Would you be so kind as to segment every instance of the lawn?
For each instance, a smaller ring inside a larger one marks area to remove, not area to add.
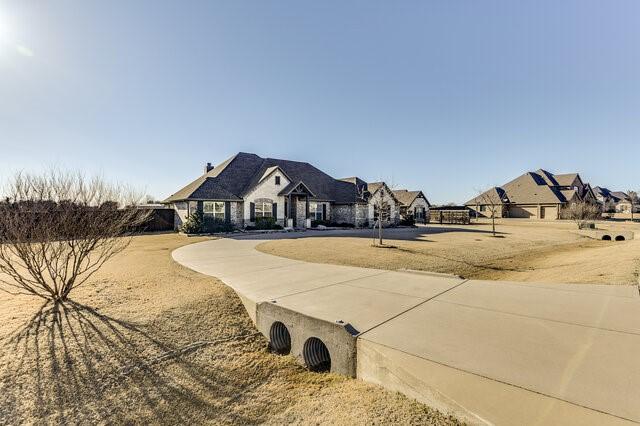
[[[489,223],[474,224],[466,226],[452,225],[432,225],[411,229],[385,229],[385,248],[373,247],[371,230],[338,237],[324,237],[322,231],[310,231],[305,234],[316,238],[287,239],[266,242],[258,246],[259,251],[299,260],[393,270],[410,269],[456,274],[466,278],[539,282],[618,284],[637,284],[640,261],[640,239],[622,242],[600,241],[587,238],[578,234],[575,224],[568,222],[541,222],[517,220],[500,220],[497,226],[498,236],[493,238]],[[640,224],[602,223],[598,227],[631,230],[640,237]]]
[[[198,241],[174,234],[137,236],[127,250],[113,259],[85,286],[76,291],[73,302],[56,311],[36,298],[15,297],[0,293],[0,424],[49,423],[223,424],[290,423],[335,424],[455,424],[456,420],[402,396],[362,382],[331,374],[314,374],[298,365],[293,358],[274,355],[267,351],[267,342],[255,329],[235,293],[218,280],[193,272],[173,262],[169,253],[177,247]]]

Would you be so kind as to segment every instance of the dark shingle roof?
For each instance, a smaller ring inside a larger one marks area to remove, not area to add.
[[[416,200],[416,198],[420,197],[424,198],[428,205],[430,205],[428,201],[422,192],[423,191],[409,191],[405,189],[395,190],[394,189],[393,193],[398,200],[399,200],[402,205],[409,206]]]
[[[357,201],[357,191],[355,185],[348,182],[337,180],[308,163],[260,157],[255,154],[241,152],[225,161],[166,199],[165,202],[171,202],[190,199],[219,199],[240,200],[256,186],[265,174],[278,166],[294,183],[303,182],[315,196],[316,199],[344,203],[353,203]]]

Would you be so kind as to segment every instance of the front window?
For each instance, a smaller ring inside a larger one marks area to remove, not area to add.
[[[310,218],[313,220],[319,221],[323,220],[323,204],[321,204],[314,202],[310,202],[309,205],[309,210]]]
[[[280,176],[275,176],[275,183],[276,185],[280,185],[281,183]]]
[[[382,213],[381,218],[380,217],[380,210],[378,204],[374,204],[374,220],[377,220],[376,221],[380,218],[383,222],[388,221],[391,219],[391,207],[389,203],[383,202],[382,209],[381,208]]]
[[[257,201],[255,204],[255,218],[267,218],[273,216],[273,203],[269,201]]]
[[[203,204],[203,211],[205,215],[208,215],[220,220],[225,220],[225,202],[219,202],[205,201]]]

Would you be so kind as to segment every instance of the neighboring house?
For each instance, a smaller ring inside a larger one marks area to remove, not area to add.
[[[422,191],[409,191],[405,189],[392,191],[393,193],[400,203],[400,207],[399,211],[401,220],[406,220],[413,218],[416,223],[429,223],[430,204],[426,197]]]
[[[607,188],[596,186],[598,187],[593,188],[595,196],[602,208],[602,212],[611,213],[617,212],[622,213],[630,213],[632,206],[631,200],[628,194],[622,191],[611,191]],[[640,205],[637,203],[633,203],[633,207],[634,213],[640,212]]]
[[[491,211],[495,211],[495,217],[527,218],[552,220],[560,218],[562,208],[572,203],[579,202],[596,202],[596,196],[588,183],[584,183],[578,173],[556,175],[541,169],[535,172],[528,172],[501,186],[492,188],[464,204],[477,212],[478,216],[491,217]]]
[[[265,158],[249,153],[238,153],[214,168],[207,162],[204,174],[168,198],[163,202],[176,210],[176,228],[180,227],[189,215],[198,209],[207,216],[231,223],[238,227],[253,225],[261,218],[273,218],[279,225],[300,228],[309,227],[312,220],[339,223],[348,223],[357,226],[371,226],[377,216],[374,200],[384,196],[389,208],[386,225],[399,223],[399,203],[385,183],[368,184],[360,178],[335,179],[308,163],[304,162]]]

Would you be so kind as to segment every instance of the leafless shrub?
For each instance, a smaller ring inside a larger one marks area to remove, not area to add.
[[[364,187],[358,188],[358,197],[362,200],[372,205],[374,209],[373,230],[378,229],[378,239],[379,245],[383,246],[383,231],[384,223],[392,220],[391,213],[391,207],[393,184],[390,185],[384,184],[374,194],[370,193],[369,190]],[[376,238],[374,233],[373,244],[375,245]]]
[[[596,204],[585,202],[575,202],[564,208],[563,209],[561,215],[564,219],[568,219],[574,221],[577,225],[579,229],[587,228],[589,223],[597,219],[600,215],[600,209]]]
[[[99,177],[86,178],[81,174],[52,170],[41,175],[18,173],[9,181],[4,192],[4,201],[0,202],[0,289],[11,294],[33,295],[57,302],[65,302],[72,290],[84,284],[103,264],[130,244],[131,233],[145,223],[149,216],[149,211],[135,208],[141,198],[123,186],[109,184]]]
[[[479,194],[476,198],[476,202],[478,206],[483,206],[485,210],[481,212],[489,215],[492,221],[492,235],[496,237],[496,227],[495,220],[497,215],[502,211],[504,201],[504,195],[499,188],[495,187],[485,191],[481,190],[475,190]],[[478,213],[479,208],[477,208],[475,213]]]
[[[630,203],[631,220],[633,223],[634,219],[634,211],[640,200],[636,191],[630,190],[627,193],[628,198]]]

